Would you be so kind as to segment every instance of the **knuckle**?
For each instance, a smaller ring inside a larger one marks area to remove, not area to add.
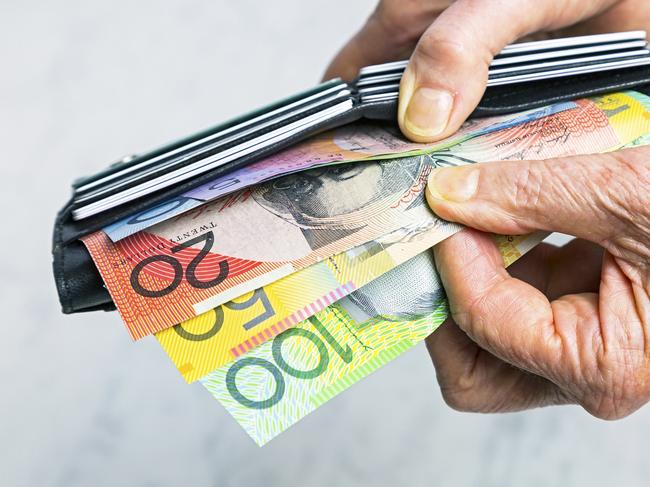
[[[479,412],[481,403],[476,400],[477,390],[476,378],[472,368],[468,368],[463,372],[457,372],[450,374],[448,370],[443,374],[438,374],[438,380],[442,397],[446,404],[451,408],[460,412]]]
[[[592,415],[598,419],[606,421],[616,421],[624,418],[628,416],[638,409],[639,407],[625,401],[608,396],[606,397],[601,397],[597,403],[593,404],[586,404],[582,406]]]
[[[371,16],[371,20],[375,21],[386,35],[395,43],[399,45],[414,45],[426,27],[433,19],[439,10],[441,10],[447,5],[437,6],[433,11],[429,2],[423,2],[420,0],[399,0],[395,1],[385,0],[379,3],[376,9]]]
[[[544,187],[544,168],[539,164],[535,164],[528,162],[523,162],[521,168],[518,172],[514,182],[514,194],[511,204],[514,209],[521,209],[523,208],[531,210],[537,208],[546,190]]]
[[[467,389],[457,388],[444,388],[442,391],[442,397],[446,404],[452,409],[459,412],[482,412],[481,404],[476,402],[473,397],[473,393]]]
[[[442,397],[446,404],[452,409],[461,412],[489,412],[494,408],[482,390],[472,367],[467,369],[462,373],[458,373],[451,377],[447,374],[444,381],[439,380]]]
[[[645,179],[647,185],[647,178],[643,173],[648,170],[650,166],[645,166],[645,171],[641,170],[641,166],[647,165],[632,157],[632,153],[626,153],[621,151],[606,155],[605,164],[598,179],[602,185],[603,190],[596,192],[601,207],[605,209],[619,220],[628,223],[633,222],[638,210],[644,211],[647,205],[640,204],[642,199],[646,196],[644,191],[638,191],[640,184],[642,188]]]
[[[603,217],[611,228],[608,248],[614,255],[644,266],[650,261],[650,159],[646,148],[620,151],[609,154],[603,159],[605,163],[599,174],[595,191],[597,198],[596,203],[603,213]]]
[[[416,48],[414,58],[416,62],[435,67],[439,70],[447,70],[451,66],[456,68],[461,67],[471,67],[475,69],[482,66],[484,70],[488,69],[491,57],[486,57],[481,55],[481,50],[475,49],[468,45],[468,42],[461,38],[454,39],[445,37],[433,28],[423,34]]]
[[[588,412],[597,418],[610,421],[625,418],[642,407],[650,398],[650,375],[647,362],[643,360],[637,360],[638,350],[618,350],[616,359],[611,358],[602,360],[599,366],[600,372],[599,376],[591,380],[587,388],[582,405]]]

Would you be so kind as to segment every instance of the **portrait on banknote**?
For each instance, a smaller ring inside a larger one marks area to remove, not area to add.
[[[386,321],[412,321],[432,313],[440,304],[444,296],[437,273],[431,271],[435,268],[432,253],[428,252],[420,254],[406,262],[392,272],[387,273],[351,294],[342,300],[343,306],[357,324],[362,326],[366,323],[370,324],[371,319],[380,319]],[[409,282],[409,286],[400,286],[400,282]],[[399,294],[393,291],[400,288]]]
[[[430,169],[422,157],[412,157],[397,160],[364,162],[352,165],[336,165],[287,176],[261,185],[253,194],[255,201],[262,207],[300,229],[313,249],[329,243],[333,231],[339,232],[341,236],[351,234],[363,228],[367,222],[402,203],[407,205],[407,209],[424,204],[423,193],[417,189],[426,182],[426,177]],[[320,242],[320,231],[326,231],[329,236],[327,241]]]

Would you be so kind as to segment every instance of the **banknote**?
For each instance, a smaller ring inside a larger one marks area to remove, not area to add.
[[[444,149],[461,142],[577,107],[574,102],[565,102],[521,113],[471,120],[465,123],[457,133],[446,139],[432,144],[421,144],[408,142],[393,125],[371,123],[352,124],[317,136],[255,163],[246,166],[153,207],[122,219],[104,228],[104,232],[114,242],[215,199],[277,177],[325,165],[378,158],[414,155]]]
[[[397,357],[431,334],[445,319],[448,313],[445,295],[433,262],[432,252],[424,252],[294,327],[236,360],[217,369],[200,380],[205,387],[232,415],[258,445],[262,445],[359,380]],[[495,237],[507,266],[542,240],[546,235],[538,233],[525,237]]]
[[[650,132],[641,136],[628,144],[625,145],[624,148],[630,148],[642,146],[650,145]],[[629,95],[639,101],[650,114],[650,97],[640,94],[636,92],[629,92]]]
[[[637,139],[629,144],[623,147],[625,148],[630,148],[650,145],[650,134],[641,137]]]
[[[360,379],[396,357],[433,332],[446,316],[446,303],[430,255],[425,252],[339,301],[282,335],[204,377],[201,382],[228,410],[259,445],[263,444]],[[544,233],[524,237],[496,237],[505,264],[509,265],[544,238]],[[596,102],[610,116],[621,107],[610,98],[603,97]],[[623,147],[650,145],[650,130],[644,134]],[[624,140],[634,132],[618,127],[617,134]]]
[[[330,300],[345,294],[371,280],[370,274],[376,277],[399,260],[393,257],[387,258],[378,254],[364,262],[365,268],[371,271],[365,274],[356,270],[356,260],[370,254],[365,247],[353,251],[354,259],[348,257],[348,252],[339,255],[336,265],[327,264],[328,260],[300,271],[241,298],[235,302],[219,306],[209,312],[156,334],[157,338],[186,380],[190,382],[271,338],[280,332],[320,310]],[[576,153],[575,147],[606,150],[610,146],[616,146],[618,137],[602,137],[601,142],[608,145],[598,145],[587,132],[585,141],[580,137],[571,137],[569,145],[554,143],[564,131],[564,124],[548,120],[542,145],[537,137],[524,138],[535,151],[530,157],[549,157]],[[454,147],[453,158],[443,152],[430,154],[425,157],[440,159],[429,162],[432,166],[447,163],[459,164],[478,161],[487,157],[496,160],[505,157],[513,157],[512,152],[499,151],[496,145],[510,147],[509,139],[503,139],[495,135],[486,142],[479,138]],[[458,230],[458,226],[436,227],[429,229],[401,230],[400,237],[390,236],[393,242],[401,241],[399,255],[403,260],[416,254],[419,250],[433,245],[445,231],[449,235]],[[386,251],[391,244],[383,238],[380,247]],[[526,146],[520,143],[515,145],[521,158],[521,153]],[[331,274],[335,269],[338,279],[331,279]],[[355,281],[347,281],[348,276],[355,274]],[[378,241],[373,241],[368,248],[377,247]],[[410,232],[408,238],[401,236],[404,231]],[[415,234],[420,231],[419,238],[414,239]],[[512,137],[518,137],[518,132],[513,132]],[[375,263],[370,264],[371,259],[376,259]],[[309,300],[313,300],[307,305],[303,304]]]
[[[330,167],[281,179],[229,197],[228,201],[216,200],[190,212],[114,243],[102,231],[82,238],[90,252],[117,307],[133,338],[140,338],[204,313],[220,305],[346,250],[353,248],[405,227],[423,227],[435,221],[422,196],[430,166],[421,156],[395,161]]]
[[[417,156],[327,167],[287,176],[208,204],[114,243],[102,232],[83,238],[132,336],[136,338],[159,331],[191,318],[335,254],[362,244],[403,227],[423,225],[435,218],[424,204],[423,192],[431,167],[504,159],[542,158],[580,153],[602,152],[620,147],[648,132],[650,121],[642,104],[629,94],[622,93],[578,102],[577,108],[465,141],[452,148]]]
[[[256,347],[290,327],[295,325],[407,260],[431,247],[442,238],[458,231],[461,226],[436,219],[424,221],[425,227],[403,228],[362,245],[328,258],[223,305],[218,306],[205,313],[159,332],[155,336],[187,382],[193,382],[209,372]]]

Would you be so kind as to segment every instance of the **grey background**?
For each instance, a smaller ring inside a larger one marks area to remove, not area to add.
[[[597,421],[577,408],[556,408],[509,415],[485,416],[455,413],[445,406],[436,387],[434,373],[423,346],[417,348],[339,396],[260,450],[228,414],[199,385],[187,386],[153,338],[132,344],[116,314],[60,315],[50,269],[50,231],[56,209],[68,198],[68,183],[78,175],[93,172],[125,154],[142,151],[309,86],[318,80],[331,56],[371,11],[374,0],[288,0],[268,2],[210,0],[78,1],[0,0],[0,201],[2,212],[0,250],[0,385],[0,486],[74,486],[387,485],[643,485],[650,476],[648,448],[650,412],[646,409],[616,424]]]

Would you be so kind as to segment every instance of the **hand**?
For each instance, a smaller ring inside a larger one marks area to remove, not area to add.
[[[608,31],[620,31],[650,28],[650,11],[647,7],[647,0],[476,0],[383,0],[360,31],[342,49],[326,71],[325,78],[340,77],[352,80],[362,66],[411,57],[401,82],[398,119],[401,130],[409,139],[419,142],[429,142],[447,137],[456,131],[474,109],[483,95],[492,58],[506,45],[524,36],[547,37],[578,35]]]
[[[440,217],[486,231],[504,234],[522,234],[537,229],[570,233],[586,240],[576,240],[563,248],[540,247],[512,267],[511,276],[505,271],[499,252],[487,235],[475,230],[466,230],[439,244],[434,250],[439,271],[448,296],[453,319],[427,339],[443,395],[452,408],[476,411],[511,411],[552,404],[578,403],[597,417],[609,419],[624,417],[650,400],[650,148],[645,147],[604,155],[583,156],[544,161],[491,163],[434,170],[427,191],[427,202]]]
[[[553,404],[579,404],[597,417],[611,419],[625,416],[650,400],[650,148],[640,148],[609,154],[530,162],[509,162],[440,169],[432,173],[427,193],[428,204],[440,217],[478,229],[463,231],[435,247],[436,260],[449,300],[452,318],[426,340],[445,400],[456,409],[482,412],[519,410]],[[399,123],[404,134],[413,140],[426,142],[446,137],[456,131],[482,97],[492,56],[512,41],[527,35],[562,36],[650,28],[650,15],[645,0],[577,0],[562,2],[547,0],[460,0],[446,9],[450,2],[383,0],[363,28],[336,57],[325,76],[354,77],[361,66],[403,58],[413,50],[400,90]],[[507,234],[526,233],[538,229],[568,233],[580,237],[563,248],[541,245],[506,271],[496,247],[483,231]]]

